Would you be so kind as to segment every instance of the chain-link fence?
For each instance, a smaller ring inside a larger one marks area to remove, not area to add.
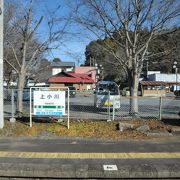
[[[131,112],[130,99],[133,97],[120,96],[120,108],[115,109],[107,107],[108,108],[97,108],[94,101],[95,97],[93,91],[75,92],[70,90],[70,96],[69,100],[70,106],[70,119],[80,120],[83,119],[90,119],[109,120],[132,119],[136,118],[141,119],[175,119],[179,118],[180,104],[180,99],[174,96],[170,97],[145,97],[139,96],[137,97],[138,105],[138,112],[135,114]],[[12,117],[16,116],[17,108],[17,94],[18,90],[14,89],[4,89],[4,117]],[[22,111],[23,116],[30,116],[30,90],[26,88],[23,92],[23,113]]]

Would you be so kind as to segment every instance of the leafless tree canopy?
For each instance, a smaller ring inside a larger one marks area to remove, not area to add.
[[[76,15],[76,19],[78,23],[79,23],[97,35],[98,38],[111,37],[118,45],[126,50],[126,57],[122,59],[117,58],[122,65],[125,65],[126,68],[130,68],[132,65],[134,66],[143,60],[149,44],[152,38],[159,34],[161,30],[169,25],[173,26],[172,25],[174,22],[170,21],[179,16],[179,10],[178,1],[161,1],[147,0],[149,1],[141,0],[111,0],[107,1],[101,0],[80,0],[75,11]],[[146,29],[146,34],[141,32]],[[129,61],[132,56],[134,61]],[[138,61],[136,60],[138,55]],[[110,50],[111,48],[106,47]]]
[[[91,32],[101,39],[105,39],[103,48],[114,58],[113,64],[118,67],[120,66],[128,76],[132,96],[137,96],[137,93],[139,81],[139,76],[142,70],[144,60],[148,50],[150,42],[157,37],[157,34],[164,33],[163,29],[168,27],[169,28],[180,21],[178,19],[180,12],[180,2],[177,0],[99,0],[81,0],[67,1],[71,6],[72,10],[70,14],[64,12],[65,17],[61,16],[57,13],[62,7],[58,5],[54,10],[50,10],[48,6],[44,8],[44,15],[35,17],[33,6],[34,1],[30,0],[26,2],[26,7],[22,4],[17,3],[20,1],[7,0],[6,3],[5,33],[5,62],[16,71],[18,78],[18,89],[22,90],[24,88],[26,76],[37,63],[44,52],[53,49],[57,49],[65,37],[69,34],[69,30],[73,30],[72,26],[68,27],[71,22],[71,16],[73,13],[74,21]],[[18,98],[18,111],[22,112],[22,91],[19,91]],[[45,33],[39,30],[41,26],[46,27]],[[133,100],[132,103],[132,107],[137,107],[137,102]],[[77,30],[74,25],[74,30]]]
[[[137,93],[139,81],[139,77],[142,70],[144,60],[148,50],[149,44],[158,34],[163,32],[163,28],[168,28],[172,26],[178,22],[178,18],[180,14],[180,2],[177,0],[163,0],[165,1],[157,0],[110,0],[106,1],[102,0],[78,0],[76,5],[76,9],[74,10],[75,20],[84,27],[94,33],[97,37],[102,39],[107,37],[111,39],[118,47],[123,49],[125,55],[116,51],[112,48],[111,44],[107,43],[105,49],[115,57],[117,63],[121,65],[128,76],[132,96],[137,96]],[[134,100],[134,106],[137,106]]]
[[[27,3],[26,7],[24,7],[24,4],[19,4],[13,1],[8,0],[5,7],[7,14],[5,21],[5,35],[4,33],[5,39],[5,60],[8,65],[16,72],[18,79],[18,99],[17,103],[19,112],[22,112],[22,91],[25,85],[26,78],[32,71],[40,59],[43,53],[49,50],[53,49],[57,49],[60,45],[67,33],[66,32],[67,26],[69,22],[68,16],[64,17],[56,16],[57,11],[59,11],[61,7],[59,6],[53,11],[45,7],[45,16],[36,17],[34,12],[33,5],[33,1],[31,0]],[[39,30],[43,26],[46,30]]]

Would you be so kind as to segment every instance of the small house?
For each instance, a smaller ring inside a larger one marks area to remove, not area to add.
[[[148,75],[146,79],[140,81],[141,92],[142,96],[164,96],[167,94],[165,93],[173,92],[177,90],[180,90],[180,74],[169,74],[161,73],[158,71],[148,71]]]
[[[94,80],[88,74],[84,74],[72,73],[62,71],[62,72],[59,73],[55,75],[50,77],[48,80],[49,86],[58,87],[72,86],[76,88],[78,90],[88,90],[92,89],[93,83],[94,85]]]

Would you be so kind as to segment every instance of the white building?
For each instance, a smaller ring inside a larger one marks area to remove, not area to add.
[[[53,62],[51,63],[52,71],[52,75],[55,75],[63,71],[68,72],[74,72],[75,70],[75,62]]]
[[[148,81],[160,81],[169,83],[173,83],[172,88],[173,86],[173,90],[176,90],[176,86],[178,91],[179,89],[180,91],[180,86],[175,84],[178,84],[180,81],[180,74],[167,74],[161,73],[163,74],[159,73],[155,73],[153,74],[149,74],[148,77]]]

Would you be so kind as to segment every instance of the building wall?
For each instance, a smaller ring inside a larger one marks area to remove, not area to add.
[[[146,97],[150,96],[151,97],[158,97],[165,96],[166,92],[165,90],[161,90],[155,89],[157,90],[143,90],[143,94],[142,95]]]
[[[176,82],[176,74],[161,74],[157,73],[159,74],[152,74],[148,75],[149,80],[152,81],[157,81],[172,82]],[[180,82],[180,74],[177,74],[177,82]]]
[[[80,83],[82,84],[73,84],[73,85],[76,89],[81,91],[83,90],[87,91],[85,90],[91,90],[92,88],[92,84],[84,84]]]
[[[55,83],[57,84],[54,83],[52,83],[48,86],[53,87],[65,87],[65,85],[63,84],[57,83],[59,84]]]
[[[94,80],[94,82],[96,82],[96,67],[92,66],[85,66],[79,67],[81,66],[77,66],[76,68],[75,66],[75,73],[86,74],[91,75],[92,80]],[[95,87],[95,83],[92,83],[94,84],[87,85],[86,89],[85,87],[86,90],[90,89],[94,89]]]
[[[62,68],[52,68],[52,75],[55,75],[61,72],[62,72]]]
[[[92,84],[81,84],[83,83],[78,84],[75,83],[71,85],[76,88],[76,89],[81,91],[86,90],[84,91],[88,90],[91,90],[92,88]],[[50,87],[65,87],[65,84],[63,83],[59,83],[53,84],[54,83],[50,84]]]
[[[96,67],[90,66],[86,66],[78,67],[79,66],[75,67],[75,73],[86,74],[90,74],[92,79],[95,81],[96,79]]]
[[[55,75],[61,72],[62,72],[63,69],[65,72],[74,72],[74,67],[63,67],[59,68],[55,67],[57,68],[52,68],[52,75]]]
[[[155,74],[160,74],[160,71],[148,71],[148,75]]]
[[[66,68],[65,71],[68,72],[74,72],[74,68],[72,67],[68,67],[70,68]]]
[[[172,91],[179,90],[180,90],[180,86],[178,85],[176,85],[176,81],[178,84],[180,81],[180,74],[177,74],[177,78],[176,79],[176,74],[162,74],[156,73],[158,74],[152,74],[148,75],[148,80],[151,81],[157,81],[170,82],[175,84],[170,87],[168,88],[172,88]]]

